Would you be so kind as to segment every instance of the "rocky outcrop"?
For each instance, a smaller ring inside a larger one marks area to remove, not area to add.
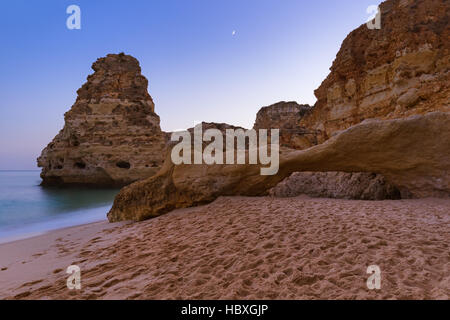
[[[283,149],[280,155],[280,169],[277,175],[271,176],[260,175],[260,165],[173,165],[169,156],[160,172],[153,177],[133,184],[122,189],[115,199],[113,206],[108,215],[109,221],[132,220],[141,220],[157,216],[175,209],[210,202],[222,195],[238,195],[255,196],[266,195],[269,189],[294,172],[311,171],[373,172],[382,174],[389,182],[395,182],[403,198],[410,197],[449,197],[450,190],[450,113],[435,112],[403,119],[366,121],[337,134],[323,144],[304,150]]]
[[[399,190],[391,184],[380,174],[366,173],[326,172],[298,172],[291,175],[269,191],[269,195],[277,197],[295,197],[303,194],[314,197],[361,200],[375,200],[400,199],[401,196]]]
[[[92,66],[94,73],[87,78],[87,82],[77,91],[78,96],[74,105],[65,115],[65,124],[63,129],[43,151],[38,160],[38,165],[43,168],[41,175],[44,185],[82,185],[122,186],[153,175],[160,169],[164,159],[167,137],[160,129],[160,119],[154,111],[154,103],[147,91],[148,81],[141,73],[141,69],[137,60],[129,55],[119,54],[111,54],[103,58],[98,59]]]
[[[247,130],[244,128],[240,127],[231,125],[224,123],[205,122],[201,122],[202,132],[204,132],[207,130],[212,129],[216,129],[221,131],[224,136],[226,134],[226,130],[228,129],[239,130],[237,129]],[[190,128],[186,130],[189,131],[191,135],[194,135],[194,128]]]
[[[174,165],[170,158],[169,134],[161,131],[153,102],[147,91],[147,80],[141,75],[138,60],[123,54],[106,56],[92,65],[95,72],[78,92],[78,97],[73,107],[65,116],[65,127],[39,156],[38,163],[42,168],[43,184],[81,184],[122,186],[141,179],[145,179],[124,188],[118,195],[108,216],[110,221],[129,220],[140,220],[160,215],[173,209],[209,202],[222,195],[266,196],[272,187],[272,193],[307,193],[311,195],[371,199],[409,197],[448,196],[450,192],[449,159],[450,75],[449,2],[438,0],[389,0],[381,4],[382,26],[380,30],[370,30],[364,25],[354,31],[345,39],[328,76],[315,92],[318,100],[313,108],[288,101],[260,109],[253,129],[280,128],[282,149],[280,169],[276,176],[260,176],[260,165]],[[234,127],[223,124],[204,124],[202,128],[217,128],[222,131]],[[310,173],[298,173],[277,187],[275,186],[293,173],[306,171]]]
[[[281,182],[277,186],[270,190],[269,194],[278,197],[293,197],[303,194],[315,197],[321,197],[355,199],[372,200],[397,199],[401,196],[398,191],[394,186],[387,182],[385,178],[379,174],[365,173],[323,172],[301,172],[293,174]],[[263,108],[258,112],[255,123],[254,129],[280,129],[280,146],[302,150],[318,144],[322,132],[318,130],[310,130],[300,125],[302,118],[314,109],[308,105],[300,105],[295,102],[279,102],[279,103]]]
[[[304,115],[311,111],[311,106],[307,105],[300,105],[295,102],[280,102],[270,106],[261,108],[257,114],[255,123],[253,129],[257,130],[262,129],[280,129],[280,145],[286,147],[297,149],[305,149],[317,144],[317,138],[318,132],[306,128],[301,126],[300,122]]]
[[[321,143],[340,131],[369,118],[389,119],[398,118],[440,110],[450,112],[449,66],[449,3],[440,1],[402,1],[386,1],[381,6],[382,26],[381,30],[370,30],[364,25],[354,31],[345,39],[327,78],[315,92],[318,100],[315,106],[299,114],[285,112],[283,108],[294,110],[296,103],[282,103],[262,109],[258,115],[263,121],[257,119],[258,127],[282,126],[280,119],[289,124],[281,138],[282,144],[295,149],[303,149]],[[380,182],[385,178],[378,175],[373,182],[369,173],[327,173],[298,173],[282,182],[278,187],[272,190],[275,195],[296,195],[300,193],[316,196],[375,199],[384,194],[389,197],[389,193]],[[295,132],[293,140],[286,132]],[[371,195],[367,194],[365,190],[372,190]]]
[[[260,176],[260,167],[255,165],[173,165],[168,157],[160,172],[153,177],[124,188],[116,198],[108,217],[110,221],[129,220],[140,220],[160,215],[173,209],[210,202],[222,195],[242,195],[253,196],[266,195],[270,189],[295,172],[322,172],[318,174],[310,173],[315,185],[309,191],[318,190],[321,182],[327,185],[327,191],[319,190],[318,195],[341,189],[332,172],[346,178],[349,187],[356,187],[352,196],[377,198],[380,190],[387,197],[399,194],[390,187],[394,184],[402,198],[415,197],[448,197],[450,193],[450,88],[449,2],[440,0],[389,0],[381,4],[381,29],[369,30],[365,24],[351,33],[344,41],[334,61],[329,75],[315,92],[318,101],[313,108],[307,110],[295,103],[281,103],[262,109],[258,114],[254,129],[280,127],[282,146],[305,150],[282,149],[279,173],[273,176]],[[370,175],[377,174],[373,180],[361,181],[356,185],[350,177]]]
[[[344,41],[331,68],[331,72],[315,92],[318,100],[312,111],[301,120],[300,126],[322,132],[318,136],[319,144],[336,133],[369,118],[389,119],[402,118],[417,114],[423,114],[433,111],[450,112],[450,40],[450,26],[449,22],[450,2],[439,0],[393,0],[381,3],[381,29],[369,30],[365,24],[350,33]]]

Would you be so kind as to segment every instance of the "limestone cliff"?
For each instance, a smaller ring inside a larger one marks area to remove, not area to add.
[[[150,177],[158,171],[163,162],[167,138],[160,128],[160,119],[154,111],[154,103],[147,91],[148,81],[141,73],[139,62],[131,56],[122,54],[111,54],[97,60],[92,66],[94,73],[88,76],[87,81],[77,92],[78,96],[74,105],[65,115],[65,126],[48,146],[43,150],[37,164],[43,168],[41,175],[44,185],[85,185],[122,186],[143,178]]]
[[[360,172],[349,173],[343,172],[298,172],[291,175],[269,191],[269,194],[278,197],[292,197],[304,194],[314,197],[324,197],[369,200],[374,200],[395,199],[400,197],[398,190],[381,175],[372,173]],[[302,150],[317,145],[322,133],[317,130],[312,130],[300,125],[302,118],[314,109],[308,105],[300,105],[295,102],[280,102],[275,104],[261,109],[257,114],[254,129],[280,129],[280,143],[282,147]]]
[[[296,149],[305,149],[317,144],[317,132],[301,126],[300,122],[303,116],[311,110],[311,106],[307,105],[300,105],[295,102],[280,102],[269,106],[261,108],[257,114],[255,123],[253,129],[280,129],[280,145]]]
[[[450,26],[449,22],[450,2],[441,0],[390,0],[381,4],[381,29],[370,30],[365,24],[350,33],[344,41],[331,68],[331,72],[315,92],[318,100],[313,110],[302,119],[300,125],[311,130],[318,130],[324,134],[318,136],[319,142],[323,142],[337,131],[342,130],[369,118],[392,119],[435,111],[450,111]]]
[[[449,67],[450,63],[449,2],[429,0],[425,1],[392,0],[381,3],[381,29],[370,30],[365,24],[354,31],[345,39],[327,78],[315,92],[318,100],[314,107],[306,111],[294,122],[290,116],[288,123],[296,122],[295,131],[295,139],[285,138],[280,140],[285,146],[297,149],[304,149],[312,145],[295,141],[313,141],[313,145],[323,142],[340,131],[370,118],[388,119],[401,118],[433,111],[450,111]],[[379,198],[382,194],[389,195],[378,182],[386,180],[378,174],[372,179],[370,174],[362,173],[298,173],[284,181],[273,191],[275,195],[291,195],[304,193],[315,196]],[[273,120],[265,120],[264,125],[279,124],[278,108],[272,107],[270,116]],[[372,194],[366,194],[365,190],[372,190]],[[355,175],[362,178],[354,180]]]

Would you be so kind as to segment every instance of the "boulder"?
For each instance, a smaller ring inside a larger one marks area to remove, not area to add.
[[[298,172],[291,175],[269,191],[269,195],[277,197],[295,197],[301,195],[307,195],[311,197],[362,200],[375,200],[400,199],[401,196],[399,190],[393,185],[387,181],[385,177],[379,174],[360,172],[356,173],[336,172]]]

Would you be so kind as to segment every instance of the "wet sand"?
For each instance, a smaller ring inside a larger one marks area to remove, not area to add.
[[[0,245],[0,298],[5,299],[450,299],[450,200],[436,199],[385,201],[378,202],[306,198],[264,198],[222,197],[210,205],[174,211],[166,215],[144,222],[111,224],[103,222],[54,231],[37,237]],[[66,268],[74,263],[81,268],[81,290],[68,290]],[[381,269],[381,290],[368,290],[366,283],[369,276],[366,272],[368,265],[378,265]]]

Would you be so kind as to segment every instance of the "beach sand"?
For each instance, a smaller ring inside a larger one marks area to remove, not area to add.
[[[450,294],[450,200],[436,199],[385,201],[376,202],[302,198],[268,198],[222,197],[207,206],[178,210],[145,222],[110,224],[106,221],[51,232],[37,237],[0,245],[0,298],[5,299],[448,299]],[[81,290],[68,290],[66,268],[74,263],[81,268]],[[381,270],[381,290],[368,290],[366,283],[369,276],[366,272],[369,265],[378,265]]]

